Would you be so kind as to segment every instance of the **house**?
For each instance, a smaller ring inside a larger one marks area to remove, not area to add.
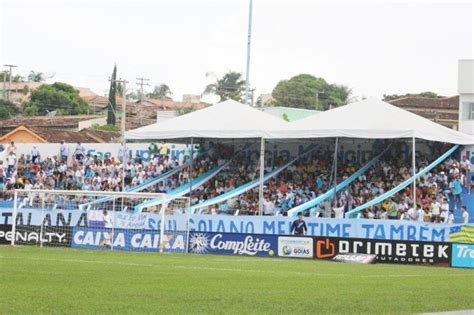
[[[389,101],[389,103],[423,117],[438,123],[452,129],[458,130],[459,120],[459,96],[453,96],[449,97],[434,98],[420,97],[404,97]]]
[[[6,143],[13,141],[16,143],[58,143],[64,140],[69,143],[74,143],[79,141],[83,143],[105,143],[114,142],[121,137],[120,132],[105,131],[88,128],[79,131],[61,130],[54,130],[50,128],[40,127],[29,127],[22,125],[20,125],[6,134],[0,137],[0,143]]]
[[[7,133],[20,126],[34,127],[47,128],[56,131],[78,131],[90,127],[95,124],[103,125],[106,124],[106,117],[103,115],[79,115],[77,116],[55,116],[51,117],[47,116],[38,116],[34,117],[24,116],[20,116],[4,120],[0,120],[0,135]]]
[[[10,86],[8,82],[0,83],[0,89],[5,92],[10,94],[10,100],[15,103],[18,104],[28,101],[31,95],[31,92],[38,88],[45,83],[41,82],[12,82]],[[97,94],[88,88],[80,87],[75,87],[75,89],[79,91],[79,94],[82,98],[96,96]]]

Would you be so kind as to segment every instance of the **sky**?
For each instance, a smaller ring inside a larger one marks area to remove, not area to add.
[[[176,100],[181,100],[182,94],[201,94],[207,84],[231,69],[245,74],[247,47],[248,0],[212,0],[114,1],[104,0],[88,1],[24,1],[0,0],[0,62],[18,65],[15,71],[23,75],[33,70],[55,75],[49,82],[59,81],[90,88],[102,96],[106,93],[114,63],[118,66],[118,76],[129,81],[128,87],[135,89],[138,77],[149,78],[150,87],[163,83],[169,84]],[[308,73],[325,79],[330,83],[344,84],[352,89],[354,96],[380,98],[385,94],[399,94],[429,91],[448,96],[457,94],[457,59],[474,59],[474,6],[471,1],[457,2],[339,2],[275,0],[254,0],[250,77],[251,86],[257,95],[269,93],[279,81],[301,73]]]

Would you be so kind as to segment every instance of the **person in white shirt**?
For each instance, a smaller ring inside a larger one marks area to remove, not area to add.
[[[333,211],[335,216],[334,217],[334,218],[339,219],[343,219],[344,217],[344,212],[345,204],[342,204],[342,206],[339,202],[339,207],[333,207]]]
[[[270,196],[265,196],[264,200],[263,201],[263,213],[268,216],[273,215],[274,205],[274,204],[269,197]]]
[[[435,219],[440,215],[440,211],[441,205],[436,199],[437,198],[433,198],[431,205],[431,208],[433,220],[437,220]]]
[[[425,211],[421,208],[420,207],[417,211],[417,221],[420,222],[424,222]]]
[[[461,208],[462,214],[462,224],[468,224],[469,222],[469,214],[467,210],[466,206],[462,206]]]
[[[75,147],[75,152],[74,154],[76,158],[76,160],[80,161],[81,160],[85,157],[85,149],[81,142],[77,142],[76,149]]]
[[[408,220],[413,221],[417,221],[418,215],[417,211],[414,209],[416,208],[410,207],[408,211],[407,212],[407,216]]]
[[[60,156],[61,162],[63,162],[67,163],[68,158],[69,154],[69,149],[67,145],[64,140],[62,142],[61,140],[60,152]]]
[[[449,211],[448,218],[448,222],[445,223],[452,224],[454,223],[454,215],[452,211]]]
[[[110,215],[108,214],[107,210],[103,210],[103,214],[102,219],[104,223],[104,227],[108,229],[113,227],[112,223],[112,219]],[[104,239],[101,244],[101,245],[109,247],[111,242],[112,234],[111,232],[107,232],[109,233],[104,233]]]
[[[38,150],[36,145],[34,145],[32,150],[31,151],[31,158],[33,163],[37,163],[38,162],[39,164],[40,160],[40,154],[39,150]]]
[[[7,149],[7,153],[8,155],[12,153],[14,153],[16,155],[17,148],[16,147],[14,141],[11,141]]]
[[[15,167],[17,161],[16,156],[14,152],[10,152],[9,156],[7,158],[7,162],[8,166],[7,170],[7,174],[11,175],[14,171]]]

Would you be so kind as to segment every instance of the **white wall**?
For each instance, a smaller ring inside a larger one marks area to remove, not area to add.
[[[101,117],[93,119],[81,121],[79,121],[78,126],[78,131],[88,128],[95,124],[101,125],[105,125],[107,124],[107,120],[105,116],[103,117]]]

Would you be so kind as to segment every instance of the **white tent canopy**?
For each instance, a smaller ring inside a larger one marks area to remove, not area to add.
[[[281,119],[251,107],[242,104],[233,100],[228,100],[218,104],[168,120],[132,130],[126,132],[125,138],[129,140],[163,139],[196,138],[230,138],[234,139],[245,138],[273,138],[274,132],[286,130],[290,124]]]
[[[285,130],[272,135],[282,138],[309,138],[340,137],[374,139],[401,138],[418,138],[427,140],[458,144],[474,144],[474,137],[448,128],[417,115],[382,101],[375,99],[368,99],[362,101],[353,103],[312,116],[297,121],[293,123]]]

